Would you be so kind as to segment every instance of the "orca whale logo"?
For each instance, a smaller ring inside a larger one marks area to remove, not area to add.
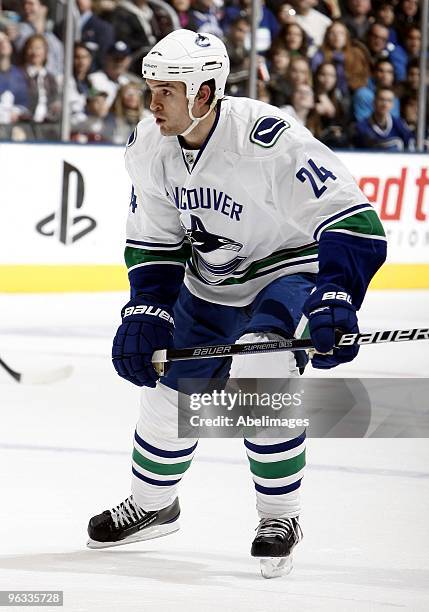
[[[196,39],[195,40],[195,44],[196,44],[201,47],[206,47],[210,46],[210,41],[208,37],[201,34],[198,34]]]
[[[237,252],[241,250],[244,245],[227,237],[212,233],[207,230],[199,217],[191,214],[188,218],[189,224],[182,223],[193,251],[193,262],[199,273],[208,283],[213,284],[221,282],[223,280],[214,277],[227,276],[237,268],[246,257],[235,256],[231,259],[228,258],[228,252]],[[202,254],[207,255],[204,258]]]
[[[210,253],[218,249],[240,251],[243,245],[242,244],[230,239],[207,231],[201,219],[194,215],[190,215],[191,227],[185,229],[186,234],[192,246],[202,253]]]

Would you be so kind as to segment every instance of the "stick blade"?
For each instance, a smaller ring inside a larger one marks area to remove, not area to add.
[[[70,364],[61,368],[50,370],[43,370],[37,371],[37,370],[25,372],[22,373],[19,382],[22,384],[34,385],[41,384],[48,384],[59,381],[65,379],[69,377],[73,371],[73,368]]]

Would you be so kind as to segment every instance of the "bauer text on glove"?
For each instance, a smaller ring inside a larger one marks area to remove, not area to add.
[[[113,364],[118,374],[123,378],[139,386],[155,387],[158,375],[153,367],[151,359],[155,350],[171,348],[173,344],[173,336],[174,322],[169,308],[134,298],[122,310],[122,323],[119,327],[113,342],[112,355]]]
[[[302,310],[308,319],[309,331],[316,350],[321,353],[326,353],[333,351],[330,355],[315,354],[312,360],[312,365],[316,368],[327,369],[352,360],[356,357],[359,349],[358,345],[339,348],[334,348],[335,338],[335,331],[339,330],[344,333],[359,333],[356,309],[353,305],[351,296],[341,288],[334,285],[327,285],[317,288],[307,299]]]

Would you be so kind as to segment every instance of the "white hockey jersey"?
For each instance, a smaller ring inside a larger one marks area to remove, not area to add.
[[[149,266],[186,266],[184,282],[192,294],[212,302],[235,306],[249,305],[262,288],[280,276],[301,272],[317,272],[317,245],[321,234],[328,228],[349,233],[356,231],[356,217],[361,234],[383,234],[378,218],[348,171],[335,155],[292,118],[270,105],[245,98],[226,98],[221,103],[213,129],[193,164],[189,165],[178,138],[162,136],[152,117],[142,120],[130,138],[125,157],[127,170],[134,185],[127,226],[126,260],[130,273],[139,270],[143,275]],[[364,218],[375,214],[375,220]]]

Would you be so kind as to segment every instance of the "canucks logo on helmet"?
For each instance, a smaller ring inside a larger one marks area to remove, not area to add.
[[[210,41],[208,37],[200,34],[198,34],[196,39],[195,40],[195,44],[196,44],[201,47],[206,47],[210,46]]]

